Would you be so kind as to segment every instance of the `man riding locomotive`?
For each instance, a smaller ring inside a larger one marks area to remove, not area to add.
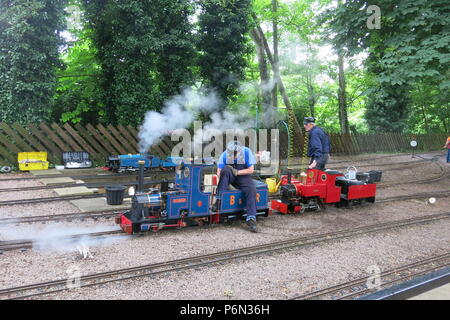
[[[220,207],[220,195],[227,190],[230,185],[244,192],[246,201],[246,218],[249,229],[253,232],[258,232],[256,221],[256,186],[254,181],[251,176],[253,174],[256,161],[255,157],[250,149],[241,145],[238,141],[233,141],[228,143],[226,151],[219,157],[217,174],[219,181],[214,204],[211,211],[217,212]],[[315,118],[309,117],[304,119],[304,125],[305,129],[309,134],[308,157],[311,157],[309,169],[315,169],[324,170],[329,158],[330,146],[330,139],[323,129],[315,125]]]
[[[237,141],[233,141],[227,144],[227,150],[219,157],[217,175],[219,178],[215,202],[212,208],[212,211],[217,212],[220,205],[220,195],[227,190],[230,185],[243,191],[246,201],[246,216],[247,224],[251,232],[257,232],[256,217],[257,210],[256,205],[256,186],[252,176],[256,162],[256,159],[252,152],[249,148],[241,146],[241,144]]]

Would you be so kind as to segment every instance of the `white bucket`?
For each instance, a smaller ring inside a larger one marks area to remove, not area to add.
[[[350,180],[356,180],[357,172],[358,172],[356,168],[357,167],[352,166],[348,168],[347,169],[346,178]]]

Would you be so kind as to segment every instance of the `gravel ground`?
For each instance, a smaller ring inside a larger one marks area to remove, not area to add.
[[[10,206],[0,207],[0,218],[14,218],[32,216],[54,215],[81,212],[78,208],[67,201],[53,201],[55,202],[50,202],[35,204],[29,204]]]
[[[224,265],[185,271],[156,277],[124,281],[91,288],[55,294],[46,297],[52,299],[194,299],[284,299],[357,278],[368,275],[368,267],[377,266],[381,271],[386,270],[431,256],[447,252],[450,244],[450,222],[446,221],[442,223],[362,236],[346,240],[305,247],[279,254],[229,262]],[[84,271],[83,262],[78,262],[79,267]]]
[[[249,233],[240,220],[230,224],[199,228],[189,228],[181,230],[169,230],[138,237],[119,237],[113,246],[103,243],[87,242],[94,259],[80,260],[80,256],[76,251],[81,242],[64,244],[65,252],[55,252],[53,246],[47,245],[46,251],[17,251],[5,252],[0,257],[0,267],[7,272],[0,274],[0,288],[14,286],[18,280],[23,284],[39,282],[66,277],[65,271],[75,263],[81,263],[86,274],[169,260],[266,243],[274,241],[356,227],[381,222],[399,220],[448,210],[444,201],[438,201],[435,206],[426,205],[424,201],[410,201],[401,203],[383,204],[348,210],[332,208],[319,213],[311,212],[301,216],[290,215],[286,216],[275,215],[259,219],[260,233],[254,235]],[[58,230],[58,235],[102,231],[112,226],[87,221],[83,223],[70,223],[27,226],[17,231],[15,236],[3,229],[4,239],[30,238],[31,234],[46,240],[46,232],[52,235]],[[16,270],[27,270],[22,275]]]
[[[290,252],[227,264],[223,267],[206,268],[201,271],[190,271],[145,281],[125,282],[84,290],[80,292],[57,294],[51,298],[131,298],[208,299],[225,298],[224,291],[233,291],[232,298],[283,298],[342,281],[363,274],[369,264],[377,264],[384,270],[435,253],[448,250],[450,237],[450,221],[436,223],[397,230],[304,248]],[[49,248],[43,251],[5,252],[0,255],[0,268],[5,271],[0,275],[0,288],[4,288],[67,277],[66,271],[75,265],[79,266],[84,274],[93,273],[243,247],[311,234],[315,234],[364,225],[447,211],[449,198],[442,198],[434,205],[427,205],[424,199],[376,204],[371,206],[348,209],[339,209],[332,207],[324,211],[307,213],[302,216],[274,216],[259,219],[260,234],[250,234],[240,221],[232,224],[180,230],[168,230],[140,237],[121,237],[114,239],[114,244],[88,242],[93,258],[84,260],[74,250],[75,244],[68,245],[72,251],[62,252]],[[79,211],[68,203],[53,203],[0,208],[0,217],[70,213]],[[64,231],[102,229],[112,228],[114,222],[110,220],[97,222],[91,221],[52,225],[30,225],[15,235],[31,234],[42,235],[58,229]],[[450,181],[448,177],[433,185],[406,185],[379,190],[381,197],[421,192],[450,190]],[[427,163],[406,174],[402,172],[406,181],[436,176],[439,171],[436,165],[430,167]],[[13,233],[0,228],[0,239],[12,239]],[[404,155],[397,158],[378,159],[381,161],[406,161],[412,156]],[[391,171],[389,178],[401,180],[399,171]]]

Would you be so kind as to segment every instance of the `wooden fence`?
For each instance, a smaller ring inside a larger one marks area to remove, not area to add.
[[[68,151],[86,151],[90,153],[92,159],[99,162],[104,162],[106,157],[110,155],[137,153],[139,151],[138,144],[138,129],[131,126],[104,126],[100,124],[96,126],[90,125],[83,126],[78,124],[73,126],[69,124],[59,125],[55,123],[49,125],[44,123],[37,124],[29,124],[25,126],[14,124],[10,125],[5,123],[0,123],[0,163],[9,165],[17,163],[17,152],[43,151],[47,151],[49,161],[55,164],[62,164],[62,153]],[[157,145],[151,148],[151,152],[157,155],[162,156],[170,154],[172,143],[169,137],[167,137]]]
[[[69,124],[60,125],[55,123],[51,124],[44,123],[24,125],[0,123],[0,165],[17,165],[17,152],[47,151],[49,161],[55,164],[62,164],[62,153],[66,151],[86,151],[90,153],[92,159],[100,163],[104,163],[105,158],[109,155],[136,153],[139,151],[138,144],[138,129],[131,126],[104,126],[100,124],[96,126],[90,125],[83,126],[79,124],[73,126]],[[382,134],[377,132],[376,134],[362,134],[350,135],[330,134],[332,149],[332,154],[341,155],[380,152],[403,152],[411,150],[409,143],[415,137],[418,142],[417,151],[439,150],[444,144],[447,137],[447,134],[430,134],[413,136],[409,134],[391,133]],[[178,142],[172,142],[170,137],[166,137],[156,145],[151,148],[151,153],[161,157],[169,155],[173,147]],[[288,150],[288,138],[286,132],[280,132],[280,156],[286,159]],[[302,148],[302,138],[293,136],[292,143],[296,156],[300,156]]]
[[[384,152],[388,153],[403,152],[413,151],[410,145],[411,140],[415,140],[419,143],[415,150],[417,152],[440,150],[445,143],[448,135],[444,133],[434,133],[418,135],[399,133],[375,133],[371,134],[351,134],[347,135],[339,134],[330,134],[331,148],[332,155],[353,155],[365,153],[377,153]],[[280,132],[280,154],[281,158],[286,158],[288,153],[288,135],[284,132]],[[294,136],[291,140],[294,146],[294,156],[299,157],[302,155],[302,139]]]

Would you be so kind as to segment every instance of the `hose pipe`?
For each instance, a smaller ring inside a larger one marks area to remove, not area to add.
[[[0,170],[2,173],[8,173],[12,172],[12,168],[8,166],[3,166]]]

